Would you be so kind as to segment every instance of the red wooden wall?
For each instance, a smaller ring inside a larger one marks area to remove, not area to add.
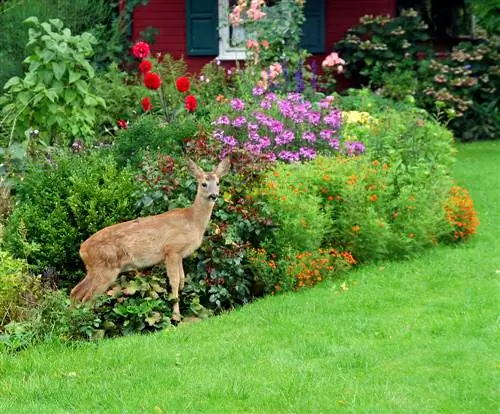
[[[196,72],[205,64],[216,57],[186,57],[186,20],[185,13],[186,9],[185,0],[150,0],[146,6],[139,6],[135,9],[133,17],[133,39],[137,38],[141,32],[149,26],[159,29],[159,34],[156,38],[156,43],[153,48],[155,52],[166,52],[177,58],[184,57],[190,72]],[[344,36],[348,28],[358,23],[360,17],[366,14],[387,14],[394,15],[396,8],[396,0],[325,0],[326,23],[325,21],[326,50],[327,54],[331,51],[333,44]]]

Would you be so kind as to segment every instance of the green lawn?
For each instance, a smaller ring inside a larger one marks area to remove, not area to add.
[[[232,313],[197,324],[186,324],[159,334],[107,340],[72,348],[59,345],[40,346],[13,356],[0,356],[0,413],[274,413],[493,413],[499,411],[499,339],[496,325],[499,299],[500,254],[500,141],[459,145],[458,163],[454,174],[459,183],[469,188],[482,221],[477,236],[464,245],[433,249],[407,262],[392,262],[363,267],[336,281],[331,281],[297,294],[266,298]]]

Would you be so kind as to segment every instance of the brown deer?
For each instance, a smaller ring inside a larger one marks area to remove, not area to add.
[[[207,173],[198,167],[192,160],[188,160],[188,166],[191,173],[196,177],[198,185],[195,200],[191,206],[172,210],[158,215],[139,218],[104,228],[90,237],[81,245],[80,254],[87,271],[85,278],[72,289],[71,298],[75,301],[87,302],[105,291],[115,280],[120,273],[129,270],[147,268],[164,261],[174,301],[172,321],[179,322],[181,318],[178,300],[179,289],[183,290],[185,279],[182,260],[191,254],[201,245],[204,233],[208,225],[215,202],[219,195],[219,179],[227,173],[230,167],[230,159],[224,158],[212,173]]]

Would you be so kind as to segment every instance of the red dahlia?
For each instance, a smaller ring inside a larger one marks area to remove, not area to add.
[[[117,124],[120,129],[126,129],[128,128],[128,124],[127,121],[120,119],[121,120],[117,120]]]
[[[152,63],[151,62],[147,60],[143,60],[139,65],[139,71],[143,74],[145,74],[151,71],[152,67]]]
[[[162,81],[160,77],[157,73],[153,72],[149,72],[144,75],[144,84],[148,89],[157,90],[161,85]]]
[[[143,110],[147,112],[148,111],[152,109],[152,105],[149,97],[146,97],[142,99],[141,103]]]
[[[193,112],[195,111],[197,106],[197,102],[196,97],[192,95],[188,95],[185,99],[185,107],[189,112]]]
[[[188,78],[186,77],[179,77],[176,81],[176,87],[178,91],[183,93],[188,91],[190,87],[190,82]]]
[[[150,47],[147,43],[143,42],[137,42],[132,48],[132,52],[135,57],[139,59],[143,59],[149,56],[150,54]]]

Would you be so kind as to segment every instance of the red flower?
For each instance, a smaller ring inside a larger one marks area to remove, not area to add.
[[[197,106],[197,102],[196,97],[192,95],[188,95],[185,99],[185,107],[189,112],[193,112],[195,111]]]
[[[144,75],[144,84],[148,89],[157,90],[161,85],[162,81],[160,77],[157,73],[153,72],[149,72]]]
[[[139,71],[143,74],[145,74],[151,71],[152,67],[152,63],[151,62],[147,60],[143,60],[140,64],[139,67]]]
[[[149,97],[146,97],[142,99],[141,103],[143,110],[147,112],[147,111],[151,110],[153,106],[152,105]]]
[[[117,124],[120,129],[126,129],[128,128],[128,124],[127,121],[120,119],[121,120],[117,120]]]
[[[178,91],[183,93],[188,91],[190,87],[190,82],[188,78],[186,77],[179,77],[176,81],[176,87]]]
[[[132,48],[132,52],[135,57],[139,59],[143,59],[149,56],[150,54],[150,47],[147,43],[143,42],[137,42]]]

